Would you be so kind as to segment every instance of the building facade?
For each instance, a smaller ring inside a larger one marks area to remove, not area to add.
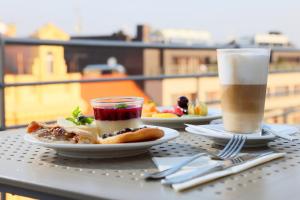
[[[91,77],[84,76],[82,72],[85,67],[91,64],[104,64],[113,57],[118,63],[124,66],[127,74],[116,75],[122,77],[129,75],[140,75],[149,76],[198,74],[217,73],[216,46],[196,46],[182,45],[173,48],[169,45],[149,48],[137,47],[114,47],[110,46],[100,47],[76,47],[46,46],[6,46],[6,52],[5,79],[6,83],[55,81],[56,80],[74,80],[92,78],[105,78],[110,76],[95,75]],[[81,84],[77,83],[71,84],[13,87],[7,88],[5,92],[6,102],[7,124],[22,124],[32,120],[53,120],[60,116],[67,116],[74,106],[80,105],[85,112],[91,112],[89,105],[89,99],[109,95],[137,95],[154,100],[160,105],[171,105],[175,103],[177,97],[183,95],[206,102],[212,107],[220,107],[220,93],[217,75],[208,77],[192,78],[177,78],[157,80],[116,82],[106,83]],[[300,84],[299,80],[300,50],[293,48],[282,48],[277,47],[272,49],[269,80],[267,95],[266,112],[267,121],[280,122],[300,123],[300,112],[293,112],[300,108],[299,99]],[[31,37],[42,39],[54,39],[69,40],[69,36],[53,25],[49,24],[36,31]],[[118,37],[119,41],[124,38],[124,43],[133,42],[139,42],[145,44],[151,42],[150,37],[151,29],[146,26],[137,26],[137,37]],[[78,37],[75,39],[98,39],[94,37]],[[109,38],[109,36],[100,37],[101,40]]]
[[[74,107],[79,106],[85,114],[92,114],[92,110],[90,104],[90,99],[99,97],[120,95],[131,96],[140,96],[148,99],[143,90],[133,81],[127,81],[123,81],[96,83],[81,83],[46,85],[11,87],[5,88],[5,99],[6,125],[13,125],[26,124],[33,120],[40,121],[51,121],[61,117],[69,116]],[[79,72],[69,72],[65,59],[65,51],[63,46],[49,46],[45,45],[33,46],[9,45],[5,47],[5,83],[47,82],[48,81],[77,80],[93,78],[117,78],[126,77],[126,74],[108,74],[104,75],[98,74],[89,74],[85,75]],[[69,40],[69,35],[54,25],[49,23],[41,27],[29,37],[37,39],[58,40]],[[92,51],[87,52],[92,54]]]
[[[86,110],[88,106],[81,96],[81,87],[79,83],[74,84],[47,85],[33,86],[11,87],[5,89],[5,100],[6,122],[7,125],[25,124],[32,120],[43,121],[53,120],[60,116],[65,116],[69,115],[74,106],[79,106]],[[36,82],[68,80],[74,80],[81,79],[81,73],[67,73],[67,69],[64,57],[64,49],[60,46],[42,46],[7,46],[5,50],[6,54],[5,73],[5,83]],[[52,24],[46,24],[31,35],[32,38],[45,39],[68,40],[69,36],[61,30]]]
[[[142,48],[122,47],[118,48],[104,47],[94,47],[93,49],[81,47],[68,47],[65,49],[66,53],[66,61],[70,67],[69,71],[80,71],[89,64],[104,63],[111,57],[115,57],[119,63],[125,66],[128,75],[141,75],[148,76],[171,75],[200,74],[213,73],[217,73],[217,62],[216,49],[219,46],[197,46],[197,48],[186,46],[173,48],[167,45],[166,48],[162,47],[158,48]],[[300,50],[292,47],[282,47],[278,46],[272,48],[270,63],[270,72],[268,90],[268,99],[266,105],[266,117],[271,121],[282,121],[286,120],[292,123],[299,123],[299,113],[295,112],[287,120],[287,116],[282,117],[287,110],[295,110],[300,108],[300,103],[297,104],[299,85],[298,79],[300,67]],[[164,105],[174,104],[178,96],[185,95],[193,99],[197,98],[210,104],[210,106],[219,107],[220,94],[217,76],[213,77],[194,78],[180,79],[171,79],[144,81],[140,86],[146,93],[151,98],[159,104]],[[151,42],[151,29],[146,26],[138,26],[136,37],[131,41],[138,41],[146,44]]]

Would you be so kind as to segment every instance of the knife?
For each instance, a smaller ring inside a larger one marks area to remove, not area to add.
[[[239,165],[248,161],[251,160],[268,155],[273,153],[273,151],[268,151],[268,152],[260,154],[247,154],[223,161],[220,161],[216,163],[205,166],[187,173],[186,173],[162,180],[162,184],[166,185],[170,185],[185,182],[200,176],[213,172],[224,170],[231,167]]]

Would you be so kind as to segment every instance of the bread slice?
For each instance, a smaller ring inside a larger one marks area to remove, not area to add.
[[[164,132],[161,130],[157,128],[141,128],[143,129],[138,129],[140,130],[126,132],[121,134],[112,136],[105,138],[100,138],[99,141],[100,144],[110,144],[127,143],[142,142],[147,141],[151,141],[156,140],[164,136]]]

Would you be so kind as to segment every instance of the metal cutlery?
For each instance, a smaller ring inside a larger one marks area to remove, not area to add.
[[[233,158],[222,161],[218,161],[218,162],[211,165],[205,166],[198,169],[196,169],[190,172],[175,176],[171,178],[164,179],[162,182],[163,184],[168,185],[185,182],[201,176],[204,175],[214,172],[224,170],[231,167],[236,166],[251,160],[268,155],[274,153],[273,151],[269,151],[258,155],[256,154],[247,154]]]
[[[293,136],[286,134],[282,134],[281,132],[275,131],[269,126],[265,124],[263,124],[262,127],[262,131],[264,131],[268,133],[270,133],[278,137],[289,141],[293,141],[298,139],[298,137]]]
[[[160,179],[172,174],[178,171],[183,167],[195,160],[201,157],[207,155],[204,153],[199,153],[177,164],[176,165],[169,168],[165,170],[159,172],[149,173],[145,173],[143,177],[146,179]]]
[[[172,174],[178,171],[183,167],[202,156],[208,155],[215,159],[220,159],[222,160],[230,158],[236,157],[241,150],[246,140],[245,136],[238,135],[234,135],[225,146],[223,150],[219,151],[217,154],[213,152],[208,151],[204,153],[197,154],[192,157],[187,159],[182,162],[179,163],[172,167],[162,171],[158,172],[144,174],[144,178],[147,179],[160,179]]]
[[[212,155],[218,159],[225,159],[232,158],[238,155],[245,143],[247,139],[248,138],[244,135],[240,134],[234,134],[226,145],[224,149],[216,155]],[[215,132],[216,131],[205,128],[189,124],[184,124],[187,126],[193,129],[209,132],[210,131],[212,131],[214,134]]]

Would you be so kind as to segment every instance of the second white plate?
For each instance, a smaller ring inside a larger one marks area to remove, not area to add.
[[[191,116],[186,116],[175,118],[158,118],[146,117],[142,117],[142,122],[147,125],[163,126],[166,127],[179,129],[177,128],[185,128],[185,125],[183,124],[198,124],[196,125],[203,124],[208,124],[210,121],[221,118],[221,111],[217,109],[213,109],[211,107],[208,111],[208,115],[206,116],[197,116],[189,117]]]
[[[265,146],[270,142],[276,139],[277,137],[272,134],[268,133],[263,135],[255,134],[247,134],[247,140],[245,146],[248,147],[258,147]],[[189,127],[185,127],[187,128],[185,129],[187,132],[196,134],[201,135],[208,138],[208,139],[213,140],[216,144],[224,146],[231,139],[232,135],[232,134],[228,133],[224,134],[217,134],[219,133],[213,134],[202,131],[199,131]],[[272,129],[276,131],[280,131],[287,134],[294,134],[298,132],[299,130],[295,127],[287,125],[273,124],[268,124]],[[222,124],[218,124],[214,125],[210,124],[212,125],[203,125],[202,127],[212,126],[213,127],[222,130],[224,129]]]

